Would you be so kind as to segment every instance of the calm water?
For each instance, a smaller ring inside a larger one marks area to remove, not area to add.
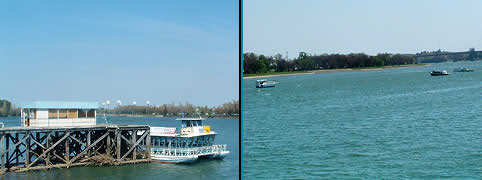
[[[239,120],[235,119],[207,119],[204,124],[211,125],[212,130],[218,133],[215,140],[215,144],[228,144],[228,149],[231,153],[223,160],[203,160],[194,164],[172,164],[150,163],[145,163],[129,165],[96,167],[76,167],[68,169],[62,169],[44,170],[20,173],[8,173],[4,176],[9,179],[80,179],[178,179],[238,179],[239,175]],[[133,117],[107,117],[110,124],[132,124],[173,127],[180,126],[180,122],[175,120],[175,118],[134,117]],[[0,118],[0,121],[6,123],[6,126],[20,126],[20,117]],[[101,124],[105,122],[103,117],[98,117],[97,122]]]
[[[290,179],[294,178],[309,179],[319,178],[406,179],[438,179],[442,178],[457,179],[482,179],[482,61],[433,64],[429,67],[417,67],[376,71],[331,73],[268,78],[280,82],[276,88],[255,89],[255,79],[245,79],[243,83],[243,177],[250,179],[260,178],[269,179]],[[429,72],[435,69],[444,69],[452,73],[453,68],[464,66],[473,68],[476,72],[456,73],[448,76],[430,77]]]

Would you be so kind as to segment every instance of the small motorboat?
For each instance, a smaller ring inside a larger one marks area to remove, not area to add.
[[[439,76],[450,75],[446,70],[440,71],[434,71],[436,70],[430,72],[431,77],[432,76]]]
[[[474,70],[470,68],[464,67],[460,68],[458,68],[454,69],[454,72],[473,72]]]
[[[275,84],[278,82],[273,81],[269,81],[265,79],[261,79],[263,80],[257,80],[256,83],[256,88],[264,88],[275,87]]]

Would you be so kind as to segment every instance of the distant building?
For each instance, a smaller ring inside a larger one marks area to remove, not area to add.
[[[21,122],[23,127],[44,127],[53,126],[57,127],[72,126],[87,126],[96,124],[96,111],[99,107],[99,104],[96,102],[75,102],[53,101],[38,101],[29,103],[22,106],[21,113]]]

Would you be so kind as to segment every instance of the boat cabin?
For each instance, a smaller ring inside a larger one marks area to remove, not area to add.
[[[210,133],[210,126],[204,126],[202,122],[204,119],[200,118],[180,118],[175,120],[177,120],[183,121],[182,122],[181,129],[181,135],[199,135],[205,133]]]
[[[256,88],[264,88],[275,87],[275,82],[273,81],[269,81],[265,79],[260,79],[262,80],[256,80]]]
[[[76,102],[54,101],[36,101],[23,105],[21,111],[21,123],[23,127],[45,127],[54,126],[58,127],[71,126],[85,126],[96,125],[96,111],[99,107],[99,104],[96,102]]]

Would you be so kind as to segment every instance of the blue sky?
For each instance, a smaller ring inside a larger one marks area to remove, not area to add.
[[[252,52],[272,55],[288,51],[290,58],[296,57],[300,51],[319,54],[324,53],[357,53],[362,52],[373,55],[384,52],[395,53],[414,53],[422,51],[430,51],[440,49],[450,51],[468,51],[472,46],[477,50],[482,50],[482,10],[482,1],[474,0],[453,1],[445,0],[411,0],[397,1],[375,0],[362,1],[354,0],[301,0],[297,1],[277,0],[243,0],[243,52]]]
[[[215,106],[238,98],[239,66],[238,52],[239,48],[238,2],[221,0],[211,1],[191,0],[187,1],[4,1],[0,2],[0,75],[1,79],[0,98],[10,100],[17,104],[38,100],[112,101],[121,100],[125,105],[136,101],[140,106],[150,99],[152,104],[183,103],[188,101],[196,105]]]

